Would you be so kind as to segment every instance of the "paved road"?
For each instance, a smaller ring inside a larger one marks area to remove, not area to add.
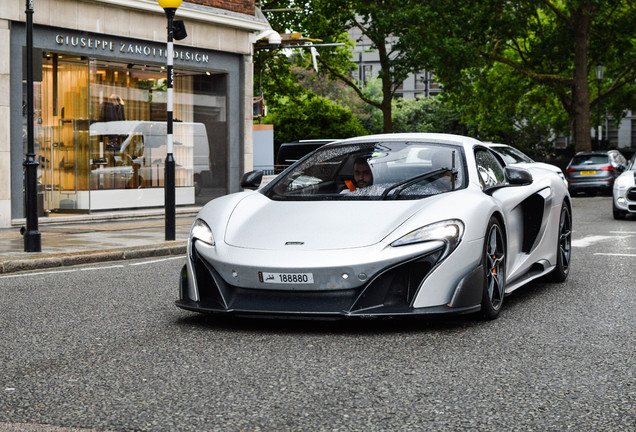
[[[574,258],[571,278],[559,285],[534,283],[508,297],[498,321],[484,322],[471,318],[406,322],[382,321],[346,322],[336,323],[213,319],[174,308],[178,272],[185,259],[168,257],[0,276],[0,430],[65,431],[84,428],[102,431],[286,431],[414,430],[545,431],[549,430],[636,431],[635,332],[636,220],[613,221],[608,197],[574,199]]]

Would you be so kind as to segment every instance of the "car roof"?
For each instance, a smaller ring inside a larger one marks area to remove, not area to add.
[[[602,151],[598,150],[596,151],[591,151],[581,152],[577,152],[575,156],[595,155],[606,155],[610,153],[611,152],[616,152],[616,150],[610,150]]]
[[[303,140],[299,140],[288,142],[282,143],[281,146],[289,146],[305,144],[314,144],[327,143],[332,142],[337,140],[335,139],[307,139]]]
[[[465,145],[469,143],[478,144],[483,144],[482,142],[473,138],[459,135],[438,133],[392,133],[390,134],[385,134],[369,135],[345,139],[338,141],[333,144],[348,143],[353,143],[375,141],[422,141],[445,144]]]

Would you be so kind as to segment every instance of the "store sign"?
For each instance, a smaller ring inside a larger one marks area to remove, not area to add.
[[[114,52],[131,55],[140,55],[148,57],[166,57],[167,53],[165,48],[151,45],[140,42],[128,42],[116,41],[106,38],[77,36],[73,36],[61,34],[55,34],[55,40],[56,44],[62,46],[72,47],[76,49],[81,49],[94,52]],[[174,53],[174,59],[188,62],[205,63],[209,63],[209,55],[193,51],[179,49],[175,46]]]

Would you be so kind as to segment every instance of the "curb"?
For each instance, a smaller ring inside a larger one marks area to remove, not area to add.
[[[0,274],[4,274],[39,269],[44,269],[102,262],[126,260],[154,257],[176,255],[185,255],[186,251],[186,244],[182,241],[170,241],[168,242],[152,245],[123,249],[114,249],[42,255],[26,258],[11,259],[11,258],[0,261]]]

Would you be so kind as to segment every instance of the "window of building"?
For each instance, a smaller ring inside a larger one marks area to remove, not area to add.
[[[91,210],[162,205],[161,197],[164,184],[164,165],[167,152],[166,133],[167,106],[166,73],[163,66],[105,61],[79,56],[44,52],[42,66],[42,81],[36,88],[36,150],[40,157],[39,181],[44,192],[45,208],[49,210]],[[193,204],[203,188],[225,188],[227,147],[226,100],[226,76],[175,68],[173,84],[173,153],[176,165],[175,180],[177,191],[177,204]]]
[[[371,65],[362,65],[360,72],[361,73],[360,80],[364,86],[365,85],[369,82],[369,81],[373,79],[373,66]]]
[[[426,73],[424,72],[414,73],[415,85],[415,90],[424,90],[426,87]]]

